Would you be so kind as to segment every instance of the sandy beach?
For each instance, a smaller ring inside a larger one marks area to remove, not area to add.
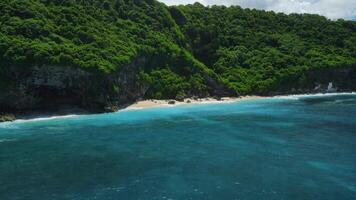
[[[154,107],[169,106],[194,104],[215,103],[233,102],[247,100],[262,98],[264,97],[259,96],[242,96],[240,97],[223,97],[219,99],[213,98],[187,98],[182,101],[173,100],[158,100],[154,99],[138,101],[135,103],[131,105],[124,109],[141,109]]]

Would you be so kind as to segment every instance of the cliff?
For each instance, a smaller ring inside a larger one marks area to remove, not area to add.
[[[293,94],[321,93],[336,92],[351,92],[356,91],[356,67],[352,66],[337,68],[325,69],[316,69],[310,70],[300,74],[283,79],[274,90],[269,91],[264,94],[267,95]]]
[[[106,112],[117,111],[120,107],[136,101],[136,100],[145,98],[146,93],[150,86],[146,80],[142,80],[138,73],[144,68],[146,61],[146,57],[139,57],[131,63],[117,71],[110,74],[96,70],[90,70],[67,66],[51,66],[47,65],[39,66],[33,66],[24,72],[16,67],[12,67],[7,71],[2,74],[5,78],[13,83],[5,90],[0,95],[0,110],[4,113],[13,113],[17,114],[30,113],[34,111],[49,111],[56,112],[67,107],[77,107],[92,112]],[[208,76],[206,76],[209,89],[211,94],[224,94],[229,91]],[[196,94],[192,93],[192,95],[200,95]],[[7,117],[4,119],[12,119]]]

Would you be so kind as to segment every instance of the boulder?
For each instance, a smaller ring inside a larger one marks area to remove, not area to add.
[[[16,119],[14,115],[12,114],[0,114],[0,122],[13,121]]]
[[[168,104],[172,105],[176,103],[176,101],[174,100],[170,100],[169,99]]]

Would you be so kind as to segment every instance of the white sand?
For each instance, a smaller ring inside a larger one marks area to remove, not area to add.
[[[190,104],[197,104],[212,103],[216,103],[233,102],[247,100],[262,98],[264,97],[256,96],[242,96],[240,97],[224,97],[219,100],[214,98],[208,98],[194,99],[188,98],[183,101],[170,100],[155,100],[155,99],[139,101],[127,107],[126,109],[141,109],[154,107],[169,106],[179,105]],[[170,101],[174,101],[176,103],[174,104],[169,104]]]

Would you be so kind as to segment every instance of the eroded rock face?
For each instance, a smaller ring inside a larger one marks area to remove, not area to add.
[[[356,88],[356,66],[351,66],[349,67],[340,68],[321,70],[314,70],[307,74],[307,78],[311,80],[310,82],[314,82],[316,84],[320,84],[322,90],[328,91],[329,87],[330,87],[330,83],[333,85],[331,86],[340,90],[355,90]]]
[[[13,83],[10,88],[7,88],[4,92],[0,93],[0,112],[9,113],[25,113],[37,111],[55,112],[60,111],[62,107],[67,108],[71,106],[80,108],[92,112],[109,112],[116,111],[122,106],[143,98],[149,87],[148,83],[141,82],[138,76],[139,72],[144,69],[147,63],[149,62],[145,56],[139,56],[129,64],[120,68],[115,72],[107,73],[93,69],[86,69],[68,66],[52,66],[48,65],[27,67],[9,67],[5,74],[0,75],[5,76],[4,80],[8,80]],[[207,83],[210,87],[212,93],[228,94],[226,87],[222,86],[213,79],[209,77],[205,77]]]
[[[33,67],[31,76],[24,80],[22,84],[29,86],[36,87],[50,87],[58,89],[63,89],[76,87],[80,87],[83,82],[77,82],[80,80],[84,81],[86,79],[90,77],[90,73],[82,69],[63,66],[37,66]]]
[[[75,103],[82,104],[87,90],[92,84],[89,80],[94,76],[89,72],[77,68],[62,66],[32,66],[28,73],[23,73],[19,70],[13,69],[6,74],[14,84],[5,93],[1,94],[0,99],[2,107],[11,111],[24,111],[41,108],[49,108],[57,104],[68,104]]]
[[[28,68],[12,67],[4,74],[0,74],[13,83],[8,88],[0,92],[0,113],[26,113],[36,111],[57,111],[64,107],[67,108],[72,106],[92,112],[110,112],[115,111],[123,105],[133,102],[138,99],[144,98],[146,91],[150,88],[147,84],[140,82],[137,75],[147,62],[146,57],[137,57],[132,63],[112,73],[107,73],[91,69],[86,69],[67,66],[51,66],[47,65],[39,66],[35,66]],[[327,92],[331,82],[336,91],[345,91],[356,90],[356,70],[355,66],[336,69],[315,70],[304,73],[303,82],[297,76],[295,81],[288,80],[286,83],[281,82],[275,90],[261,95],[268,95],[306,93]],[[210,95],[223,96],[237,96],[239,95],[221,85],[211,77],[205,76],[205,80],[209,88]],[[197,94],[189,94],[194,97]]]
[[[267,95],[292,94],[305,93],[324,93],[331,92],[356,91],[356,66],[349,66],[345,67],[330,69],[323,69],[311,70],[306,72],[299,77],[294,77],[294,80],[289,79],[285,82],[278,83],[278,88],[274,91],[268,91]],[[333,86],[330,89],[330,83]]]
[[[30,111],[35,110],[56,110],[63,106],[75,105],[95,112],[102,112],[108,110],[113,111],[117,109],[119,105],[127,103],[143,96],[147,90],[147,86],[137,83],[137,74],[140,67],[144,65],[145,58],[138,58],[129,65],[113,73],[108,74],[96,70],[79,68],[66,66],[50,66],[46,65],[40,66],[34,66],[25,71],[14,68],[11,68],[6,75],[8,79],[14,82],[12,86],[4,92],[0,93],[0,111],[13,113]]]

